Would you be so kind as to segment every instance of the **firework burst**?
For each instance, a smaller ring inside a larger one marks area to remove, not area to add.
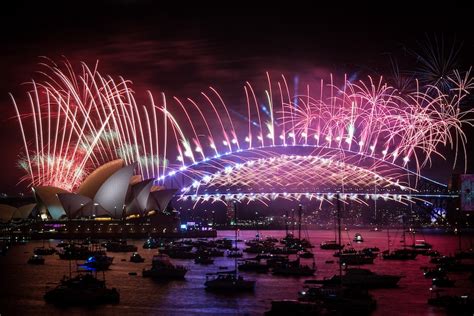
[[[32,90],[26,92],[31,104],[19,107],[12,97],[25,147],[18,165],[27,172],[23,179],[32,186],[53,185],[72,191],[91,170],[110,160],[121,158],[127,163],[137,162],[137,171],[145,178],[154,178],[162,185],[181,174],[180,184],[187,194],[193,186],[219,188],[236,186],[249,191],[257,187],[281,190],[289,183],[295,183],[311,170],[313,175],[330,172],[323,177],[327,185],[346,184],[355,187],[372,186],[409,188],[400,175],[410,170],[416,178],[434,156],[443,157],[444,147],[451,147],[465,155],[466,137],[462,129],[463,124],[473,124],[468,115],[473,111],[460,106],[474,86],[470,72],[462,73],[455,71],[449,76],[450,94],[433,85],[425,86],[418,84],[414,91],[403,93],[386,83],[382,77],[352,82],[344,80],[343,88],[338,88],[331,75],[329,82],[322,81],[315,86],[305,85],[305,93],[293,94],[284,75],[275,81],[267,74],[267,89],[259,95],[248,81],[243,88],[245,96],[244,113],[228,108],[222,96],[212,87],[201,93],[200,99],[169,97],[162,93],[157,99],[148,91],[148,105],[138,106],[129,80],[100,75],[96,64],[92,69],[82,63],[80,74],[75,74],[73,67],[66,61],[62,67],[51,62],[43,64],[42,81],[31,83]],[[305,147],[314,150],[310,155],[294,156],[282,153],[275,157],[274,148]],[[338,170],[326,169],[325,158],[349,172],[333,176]],[[370,159],[374,162],[366,166],[359,166],[360,161]],[[337,152],[329,157],[320,150]],[[244,156],[246,152],[258,153],[259,157],[252,155]],[[312,177],[300,183],[315,181]]]

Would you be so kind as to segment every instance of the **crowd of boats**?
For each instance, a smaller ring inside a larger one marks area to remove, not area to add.
[[[308,240],[289,233],[284,238],[260,237],[245,241],[222,238],[171,240],[150,238],[145,241],[142,248],[156,250],[150,263],[140,254],[137,246],[130,244],[125,240],[114,240],[103,242],[88,239],[81,242],[61,242],[54,247],[48,244],[34,249],[34,253],[28,260],[29,264],[41,265],[45,263],[45,257],[56,255],[62,260],[75,261],[78,268],[76,272],[60,280],[58,285],[45,293],[44,298],[47,302],[64,305],[84,305],[108,303],[118,303],[120,299],[119,290],[107,288],[105,281],[97,277],[97,271],[107,271],[115,259],[107,254],[115,252],[130,252],[130,262],[144,265],[141,272],[142,277],[163,280],[185,279],[189,267],[173,264],[172,259],[189,260],[197,265],[213,265],[215,257],[226,257],[234,261],[234,269],[218,267],[220,271],[206,274],[204,289],[211,291],[225,291],[229,293],[255,290],[256,281],[248,278],[248,272],[259,273],[270,273],[274,275],[308,277],[302,284],[296,299],[274,301],[268,315],[280,314],[286,310],[296,314],[325,314],[350,312],[360,314],[370,314],[376,307],[376,301],[370,293],[372,289],[397,287],[403,275],[378,274],[367,268],[377,258],[384,260],[415,260],[419,255],[430,256],[431,267],[422,267],[424,277],[432,280],[431,297],[427,303],[456,311],[474,310],[474,300],[468,295],[456,296],[443,294],[443,288],[456,286],[455,281],[450,278],[450,273],[459,272],[470,272],[470,281],[474,281],[474,264],[469,260],[474,259],[474,249],[458,252],[452,256],[443,256],[428,243],[423,240],[416,241],[411,245],[402,248],[383,251],[376,247],[367,247],[357,250],[350,244],[345,245],[335,240],[324,241],[319,246],[321,250],[334,251],[334,260],[327,260],[326,263],[339,262],[339,272],[328,278],[315,279],[316,268],[314,254],[314,246]],[[357,233],[353,241],[360,246],[364,241],[361,235]]]

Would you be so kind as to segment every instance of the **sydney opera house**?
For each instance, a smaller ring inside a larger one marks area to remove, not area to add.
[[[111,237],[115,234],[125,234],[140,237],[152,235],[170,235],[178,233],[179,219],[170,204],[177,189],[168,189],[154,185],[154,179],[142,179],[140,175],[134,175],[135,164],[126,165],[122,158],[109,162],[94,170],[73,193],[59,188],[50,186],[33,187],[33,192],[36,203],[28,204],[17,208],[7,205],[0,205],[0,219],[3,223],[13,221],[30,219],[28,229],[33,236],[64,238],[69,237],[73,238],[86,236]]]

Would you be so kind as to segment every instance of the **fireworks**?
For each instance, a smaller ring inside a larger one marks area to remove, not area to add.
[[[448,94],[433,86],[418,86],[415,91],[404,95],[378,77],[352,83],[346,79],[339,89],[331,76],[328,83],[321,81],[316,87],[307,85],[303,94],[293,95],[284,75],[274,82],[267,73],[268,88],[259,95],[248,81],[244,86],[245,104],[229,108],[217,90],[212,87],[201,93],[200,100],[169,97],[162,93],[158,98],[148,91],[148,105],[138,106],[130,81],[99,74],[96,64],[93,69],[82,63],[80,74],[75,74],[73,67],[66,61],[62,67],[48,61],[40,81],[31,82],[32,90],[26,93],[31,104],[19,107],[12,96],[25,147],[18,165],[27,172],[24,178],[31,186],[52,185],[73,191],[91,170],[112,159],[123,158],[127,164],[137,162],[137,171],[145,178],[156,178],[159,184],[181,185],[183,195],[222,190],[235,193],[280,192],[291,186],[294,190],[320,190],[324,187],[384,188],[404,191],[415,190],[414,184],[422,168],[429,164],[434,156],[443,157],[443,148],[450,147],[464,154],[465,136],[461,125],[474,123],[466,117],[473,110],[464,110],[460,105],[474,86],[470,73],[455,72],[449,78],[451,89]],[[296,148],[302,148],[304,155],[294,152]]]

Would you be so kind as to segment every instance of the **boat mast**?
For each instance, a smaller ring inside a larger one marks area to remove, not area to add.
[[[387,228],[387,236],[388,250],[390,253],[390,240],[389,229],[390,223],[388,223]]]
[[[72,276],[72,267],[71,260],[73,259],[69,258],[69,278],[73,277]]]
[[[237,228],[238,230],[237,221],[237,201],[235,200],[233,201],[234,205],[234,218],[235,236],[234,242],[235,246],[235,251],[237,251]],[[237,275],[237,258],[234,258],[234,264],[235,272]]]
[[[302,218],[302,205],[300,202],[298,212],[299,221],[298,224],[298,238],[300,242],[301,240],[301,228],[302,222],[301,224]]]
[[[377,223],[377,180],[375,180],[374,187],[374,223]],[[375,173],[376,171],[376,166],[374,171]]]
[[[294,209],[290,210],[292,211],[292,224],[291,222],[292,226],[292,237],[294,237],[295,221],[295,211]]]
[[[342,246],[341,239],[341,225],[340,206],[340,195],[338,192],[337,197],[337,213],[338,233],[338,240],[339,248],[338,252],[339,256],[339,270],[340,284],[342,287],[342,265],[341,256],[342,252],[341,250]]]
[[[406,226],[405,224],[406,216],[407,215],[403,214],[402,219],[402,227],[403,233],[402,235],[403,249],[406,249]]]

